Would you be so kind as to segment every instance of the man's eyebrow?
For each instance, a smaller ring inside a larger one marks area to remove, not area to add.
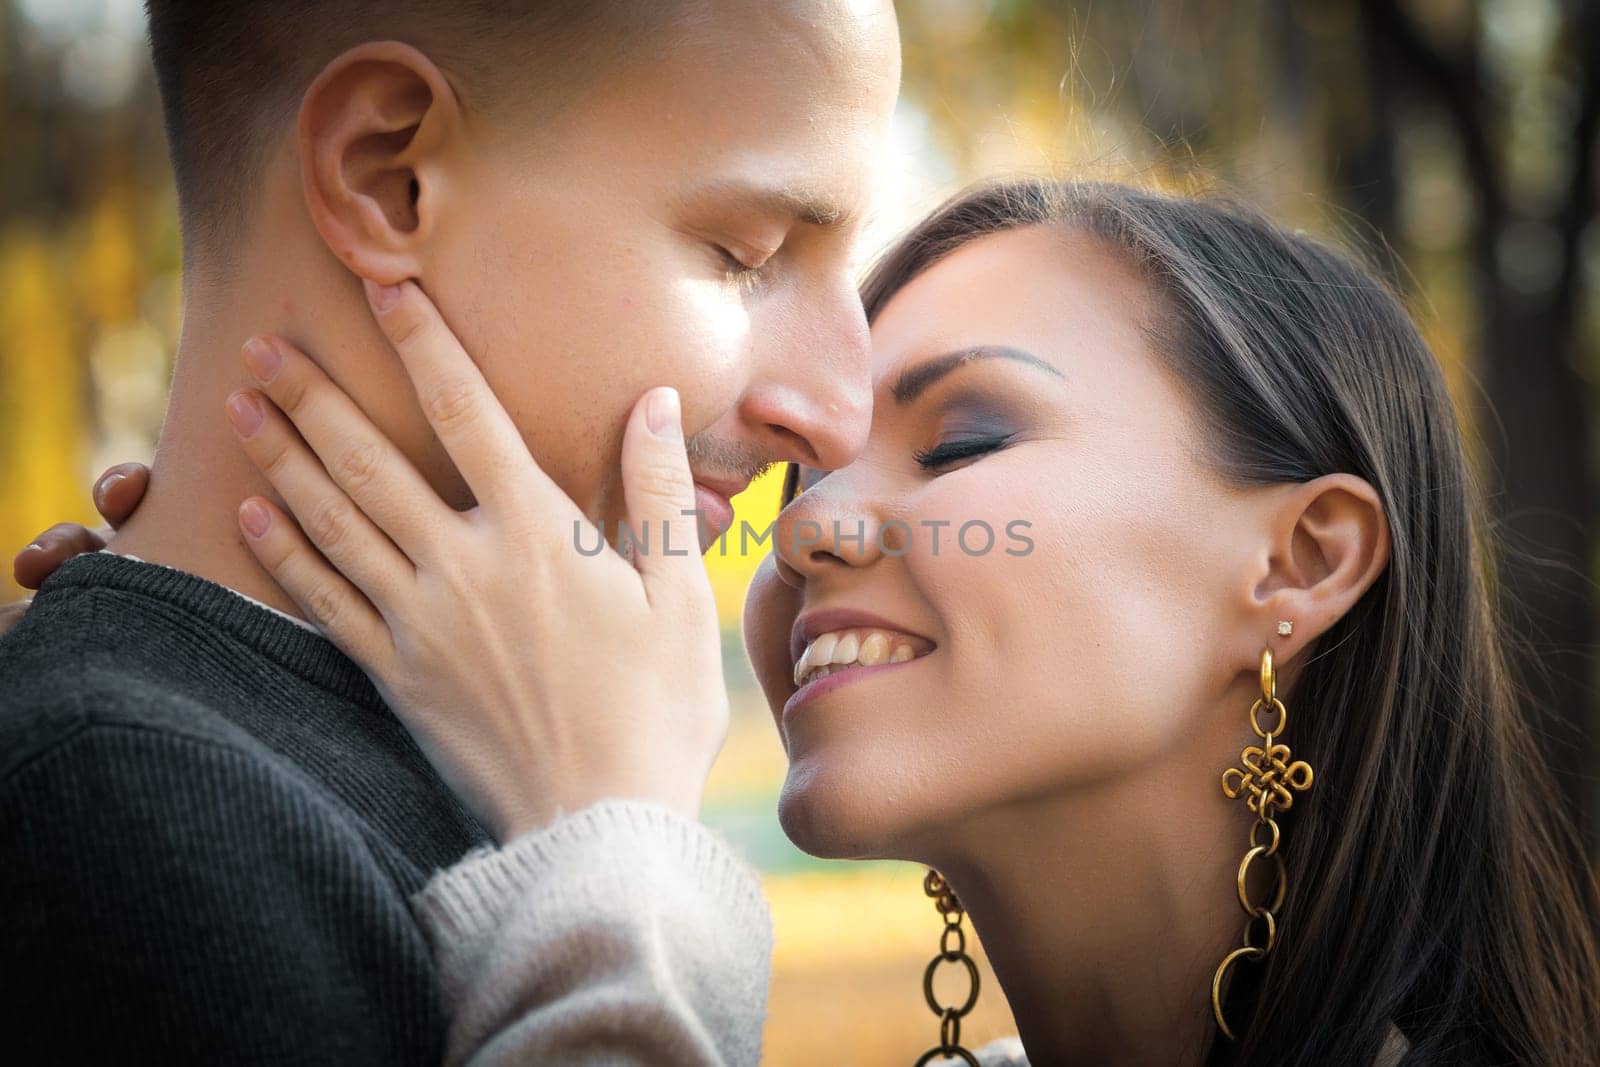
[[[843,205],[829,196],[795,187],[766,185],[735,179],[719,179],[697,186],[685,199],[690,202],[734,201],[765,215],[797,220],[810,225],[828,229],[843,228],[855,222],[860,212]]]
[[[922,362],[902,372],[892,385],[891,392],[896,402],[902,405],[909,404],[935,383],[962,366],[975,361],[990,359],[1008,359],[1039,369],[1059,378],[1066,378],[1061,370],[1052,364],[1022,349],[998,345],[981,345],[956,350]]]

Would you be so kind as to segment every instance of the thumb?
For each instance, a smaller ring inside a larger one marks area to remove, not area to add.
[[[649,390],[634,407],[625,431],[620,462],[629,529],[637,544],[633,562],[645,580],[647,596],[653,597],[655,587],[694,573],[704,582],[704,567],[700,559],[695,493],[682,432],[680,403],[677,391],[667,386]]]
[[[92,495],[96,508],[104,519],[115,529],[125,523],[139,505],[148,487],[150,469],[141,463],[131,462],[117,465],[105,471],[95,483]]]

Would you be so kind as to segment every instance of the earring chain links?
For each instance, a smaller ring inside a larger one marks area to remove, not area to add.
[[[976,962],[966,953],[966,938],[963,926],[964,910],[953,890],[937,871],[929,869],[925,875],[924,888],[926,895],[933,899],[945,925],[941,933],[939,951],[925,968],[923,984],[925,999],[933,1013],[940,1018],[939,1044],[925,1052],[915,1063],[915,1067],[925,1067],[937,1058],[941,1062],[959,1060],[972,1067],[981,1067],[975,1055],[961,1044],[961,1020],[973,1010],[979,995],[979,974]],[[941,963],[962,966],[969,980],[969,994],[957,1005],[941,1005],[933,989],[935,975]]]
[[[1310,789],[1314,776],[1311,766],[1303,760],[1293,760],[1290,748],[1277,739],[1285,732],[1289,713],[1276,695],[1276,673],[1270,649],[1263,650],[1261,664],[1261,694],[1249,711],[1250,726],[1263,743],[1243,748],[1239,767],[1231,767],[1222,774],[1222,790],[1229,799],[1243,798],[1258,820],[1251,827],[1247,849],[1237,871],[1237,897],[1245,915],[1241,946],[1228,953],[1217,968],[1212,982],[1212,1002],[1215,1020],[1224,1038],[1236,1040],[1222,1010],[1223,985],[1232,966],[1239,961],[1262,962],[1276,945],[1278,915],[1287,893],[1286,869],[1279,849],[1281,834],[1274,813],[1291,809],[1295,793]],[[1246,883],[1254,862],[1271,859],[1274,881],[1269,903],[1253,903]],[[1268,708],[1273,712],[1268,729],[1261,726],[1259,714]]]

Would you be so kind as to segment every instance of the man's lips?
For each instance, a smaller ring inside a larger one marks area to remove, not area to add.
[[[730,493],[709,486],[696,478],[695,487],[696,508],[699,512],[698,523],[702,555],[733,525],[733,511],[730,496],[742,490],[742,486]]]

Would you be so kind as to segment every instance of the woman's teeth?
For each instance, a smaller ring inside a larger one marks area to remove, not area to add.
[[[900,663],[916,657],[917,653],[912,640],[895,632],[873,629],[859,629],[823,633],[813,639],[795,665],[793,679],[797,687],[839,671],[859,666],[872,666],[888,663]]]

